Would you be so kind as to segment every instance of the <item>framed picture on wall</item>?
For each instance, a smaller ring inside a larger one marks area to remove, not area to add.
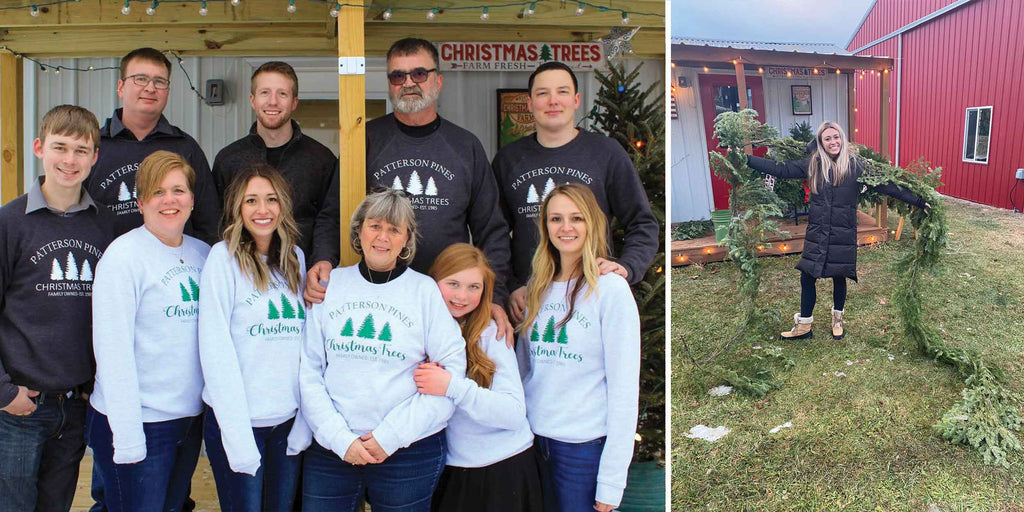
[[[529,94],[527,89],[497,89],[497,123],[498,149],[534,131],[534,118],[528,109],[527,102]]]
[[[793,115],[812,115],[812,91],[810,85],[791,85],[792,111]]]

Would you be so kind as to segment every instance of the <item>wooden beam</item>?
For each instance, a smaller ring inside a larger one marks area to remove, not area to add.
[[[847,77],[847,86],[848,102],[847,106],[848,114],[848,123],[847,132],[849,141],[853,142],[855,140],[856,124],[856,113],[857,115],[856,100],[855,73],[853,72],[843,74]]]
[[[720,62],[725,70],[731,65],[732,60],[737,59],[754,67],[772,65],[810,67],[826,65],[833,68],[850,69],[874,69],[879,71],[893,68],[893,59],[888,57],[873,57],[803,53],[768,50],[756,50],[673,44],[671,50],[671,58],[673,62],[697,61],[702,62]]]
[[[123,0],[92,0],[88,2],[73,2],[39,7],[39,16],[31,17],[29,9],[0,10],[0,27],[21,27],[95,25],[203,24],[233,22],[255,22],[266,23],[334,20],[329,17],[330,4],[296,0],[296,13],[287,13],[287,1],[245,0],[236,7],[225,1],[207,3],[207,16],[200,16],[198,2],[160,2],[155,15],[146,15],[147,3],[134,1],[129,15],[122,15]],[[488,25],[525,26],[563,26],[590,27],[594,30],[606,32],[608,27],[621,25],[621,13],[616,10],[601,11],[594,7],[587,7],[583,16],[575,16],[577,2],[549,2],[537,2],[534,16],[523,18],[521,5],[489,8]],[[442,24],[479,24],[483,5],[496,2],[473,0],[402,0],[402,2],[387,2],[394,6],[391,21],[384,21],[382,15],[388,5],[374,6],[362,10],[361,18],[367,22],[437,25]],[[657,0],[610,1],[613,7],[630,10],[631,26],[664,27],[665,2]],[[442,8],[435,20],[428,20],[424,14],[432,7]],[[637,14],[642,12],[656,14],[652,16]]]
[[[747,90],[745,78],[744,65],[739,59],[733,61],[738,89],[739,106],[741,110],[749,108],[746,91]]]
[[[362,74],[339,74],[339,135],[340,191],[341,265],[352,265],[358,263],[360,256],[353,251],[348,241],[348,219],[365,196],[366,186],[365,107],[365,66]],[[338,30],[337,53],[338,57],[365,57],[364,41],[363,8],[351,6],[341,8],[337,22]]]
[[[880,75],[879,101],[880,107],[879,132],[879,152],[887,158],[891,158],[889,151],[890,85],[890,73],[882,71]],[[884,202],[878,206],[878,225],[883,228],[888,229],[888,212],[887,203]]]
[[[23,150],[23,75],[21,59],[6,51],[0,51],[0,186],[2,193],[0,201],[4,204],[24,193],[23,180],[24,159]]]
[[[324,20],[272,23],[154,24],[45,26],[0,28],[0,44],[34,58],[119,57],[135,48],[148,46],[163,50],[172,49],[185,56],[336,56],[338,44],[332,18],[331,25],[325,25]],[[456,40],[468,42],[504,41],[513,42],[589,42],[607,34],[607,28],[590,28],[574,26],[521,26],[513,29],[507,26],[482,24],[470,25],[376,22],[364,24],[365,36],[364,49],[366,56],[383,56],[393,42],[404,37],[419,37],[436,42]],[[635,58],[664,58],[664,27],[640,30],[631,41]]]

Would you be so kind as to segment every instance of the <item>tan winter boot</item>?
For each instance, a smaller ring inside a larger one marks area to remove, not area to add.
[[[844,336],[844,331],[843,310],[838,310],[832,309],[832,335],[835,340],[841,340]]]
[[[813,316],[807,317],[801,317],[798,313],[794,315],[794,327],[789,331],[784,332],[779,335],[783,339],[804,339],[813,338],[812,326],[813,320]]]

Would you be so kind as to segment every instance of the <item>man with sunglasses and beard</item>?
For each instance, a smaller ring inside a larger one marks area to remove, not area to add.
[[[412,201],[421,235],[411,268],[425,274],[439,253],[451,244],[470,241],[484,252],[497,276],[492,315],[508,342],[512,341],[512,327],[503,308],[508,293],[505,287],[511,257],[508,227],[499,208],[499,193],[490,164],[480,141],[474,134],[437,115],[437,103],[444,80],[438,69],[438,52],[433,44],[423,39],[405,38],[394,43],[387,52],[389,98],[395,112],[367,123],[367,190],[382,187],[403,190]],[[321,260],[307,272],[306,301],[321,302],[331,265]]]

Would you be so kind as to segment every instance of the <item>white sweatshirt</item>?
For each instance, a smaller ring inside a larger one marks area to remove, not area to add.
[[[113,437],[114,462],[121,464],[134,463],[146,458],[146,441],[142,423],[164,421],[197,415],[202,412],[201,394],[203,383],[198,351],[198,308],[200,272],[210,248],[205,243],[186,235],[181,246],[172,248],[164,244],[142,225],[117,238],[110,246],[97,266],[93,286],[93,328],[94,350],[97,366],[95,389],[91,397],[91,405],[108,418]]]
[[[482,333],[479,342],[487,355],[495,364],[496,368],[490,388],[482,388],[471,378],[452,375],[446,394],[455,404],[457,409],[449,421],[446,433],[448,443],[446,464],[450,466],[474,468],[487,466],[521,453],[533,444],[533,434],[526,418],[525,399],[514,351],[506,345],[504,340],[496,340],[497,326],[493,321]]]
[[[332,270],[325,300],[308,311],[300,373],[301,410],[319,443],[342,457],[359,436],[370,432],[388,455],[444,428],[456,407],[449,398],[419,394],[412,376],[417,365],[428,358],[441,364],[453,375],[465,376],[465,348],[458,325],[450,315],[433,280],[410,269],[388,283],[372,284],[361,277],[358,265]]]
[[[638,415],[640,334],[638,309],[627,282],[621,276],[611,273],[599,277],[598,290],[586,296],[589,286],[584,286],[576,301],[573,316],[563,327],[555,327],[568,312],[567,290],[571,290],[572,282],[554,282],[544,299],[534,324],[519,342],[529,342],[531,370],[524,380],[528,419],[535,434],[568,443],[579,443],[607,436],[599,466],[596,500],[618,507],[627,479],[627,471],[632,455]]]
[[[225,241],[213,245],[203,270],[200,283],[203,293],[199,305],[199,351],[205,382],[202,398],[215,412],[225,452],[232,471],[254,475],[260,466],[261,457],[251,429],[279,425],[296,416],[299,406],[298,371],[306,311],[303,304],[301,287],[295,294],[289,290],[286,279],[278,274],[274,275],[266,291],[260,292],[248,276],[243,274],[237,260],[229,253]],[[289,438],[288,454],[296,454],[306,447],[311,436],[300,415],[296,420]],[[296,246],[295,251],[302,270],[302,283],[305,279],[304,253]]]

